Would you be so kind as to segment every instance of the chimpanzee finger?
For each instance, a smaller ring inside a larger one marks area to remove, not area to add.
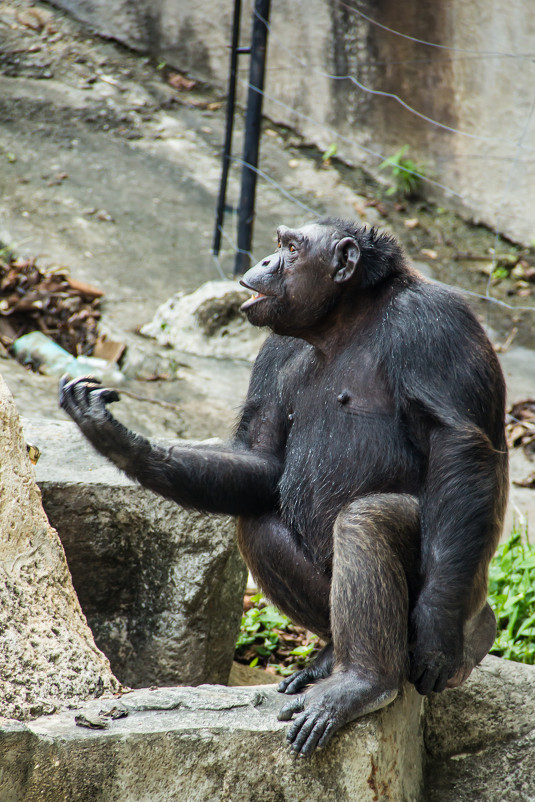
[[[78,402],[82,402],[87,399],[87,392],[101,383],[91,377],[83,377],[70,380],[66,374],[60,380],[59,388],[60,402],[61,406],[71,398]]]
[[[441,671],[437,679],[436,679],[433,691],[439,693],[443,691],[446,687],[447,682],[450,677],[451,671],[445,666]]]
[[[327,745],[331,739],[335,731],[335,722],[331,721],[328,725],[320,739],[317,745],[317,748],[320,749]]]
[[[290,728],[288,729],[286,737],[290,743],[293,750],[299,752],[302,746],[315,724],[316,719],[307,712],[303,712],[295,718]]]
[[[92,391],[91,396],[92,398],[95,397],[102,401],[104,404],[116,402],[120,400],[119,393],[115,389],[109,388],[104,388]]]
[[[304,696],[302,695],[296,697],[283,706],[279,712],[277,717],[279,721],[287,721],[291,719],[294,713],[301,713],[304,709]]]
[[[422,695],[427,695],[433,691],[436,682],[437,672],[435,668],[427,668],[414,683],[417,691]]]
[[[311,754],[322,735],[328,724],[329,718],[328,713],[319,714],[306,711],[303,715],[298,716],[287,734],[287,739],[292,742],[291,749],[303,756]]]
[[[316,747],[320,742],[329,726],[329,721],[328,717],[322,717],[316,724],[305,743],[302,747],[300,753],[300,757],[307,757],[312,754]]]
[[[310,678],[305,670],[297,672],[281,681],[277,687],[277,691],[281,693],[285,693],[289,695],[292,695],[298,692],[310,682]]]
[[[72,417],[74,417],[78,411],[81,403],[84,399],[80,399],[79,395],[76,391],[76,386],[80,380],[71,380],[68,376],[64,375],[60,380],[59,389],[59,405]]]

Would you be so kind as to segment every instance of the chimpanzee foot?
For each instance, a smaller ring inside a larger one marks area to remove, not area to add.
[[[305,668],[296,672],[279,683],[277,690],[282,693],[291,694],[297,693],[308,685],[330,676],[334,663],[334,655],[332,643],[328,643],[318,654],[314,660]]]
[[[394,700],[397,695],[397,688],[385,688],[376,682],[365,678],[351,670],[344,670],[336,673],[314,686],[305,693],[296,697],[283,706],[278,716],[279,720],[286,721],[291,719],[294,714],[298,714],[288,731],[287,736],[291,749],[301,757],[311,756],[315,748],[325,747],[336,731],[345,724],[355,719],[385,706]]]
[[[488,602],[478,615],[466,623],[465,627],[464,638],[463,663],[457,672],[447,681],[446,688],[456,688],[464,683],[474,669],[488,653],[493,644],[496,634],[496,618]]]

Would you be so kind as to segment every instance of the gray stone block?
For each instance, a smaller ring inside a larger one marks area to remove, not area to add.
[[[205,682],[226,683],[230,671],[241,614],[246,571],[236,546],[234,520],[225,516],[209,516],[185,510],[134,484],[91,448],[72,422],[34,420],[25,422],[25,438],[39,447],[42,455],[35,469],[46,513],[61,538],[77,594],[99,647],[105,652],[119,680],[132,687],[185,684],[194,685]]]
[[[427,771],[426,802],[534,802],[535,793],[535,667],[488,656],[464,685],[457,689],[429,697],[426,710],[425,741],[430,757]]]
[[[387,709],[365,717],[340,731],[326,749],[307,760],[294,758],[284,743],[287,725],[276,720],[281,698],[275,691],[264,687],[246,688],[205,687],[135,691],[116,702],[130,711],[128,717],[110,722],[108,729],[96,731],[75,726],[74,711],[41,718],[25,726],[9,724],[0,729],[0,798],[5,802],[39,802],[43,800],[71,802],[254,802],[376,802],[380,799],[395,802],[416,802],[421,798],[422,746],[420,721],[421,699],[411,687]],[[111,707],[113,703],[83,705],[86,716]]]

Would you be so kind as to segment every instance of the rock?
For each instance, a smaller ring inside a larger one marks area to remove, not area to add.
[[[275,718],[283,697],[268,688],[230,688],[202,686],[198,688],[144,690],[125,695],[121,701],[130,714],[125,718],[110,721],[107,730],[94,730],[75,726],[74,713],[53,715],[24,726],[5,725],[0,731],[0,798],[16,802],[35,802],[46,799],[130,802],[141,800],[187,800],[191,802],[326,802],[377,802],[380,798],[392,802],[413,802],[420,798],[422,772],[421,699],[411,687],[389,707],[345,727],[326,748],[308,760],[295,759],[285,744],[286,725]],[[77,713],[91,719],[103,708],[101,704],[86,705]]]
[[[246,572],[237,548],[233,518],[189,512],[133,483],[105,459],[96,453],[71,422],[35,420],[24,423],[27,440],[38,446],[42,454],[35,470],[46,512],[60,535],[80,602],[100,648],[106,653],[119,680],[130,686],[196,684],[207,682],[227,683],[241,616]]]
[[[248,322],[244,314],[240,312],[240,306],[251,296],[251,292],[232,281],[211,281],[205,283],[191,294],[177,293],[158,308],[152,321],[141,328],[141,334],[155,338],[160,345],[171,346],[179,350],[203,356],[222,356],[254,360],[267,335],[267,331],[253,327]]]
[[[57,708],[117,691],[120,685],[112,673],[107,659],[97,648],[76,596],[59,538],[50,525],[42,508],[39,490],[34,479],[32,466],[27,455],[20,422],[12,397],[4,381],[0,377],[0,489],[0,529],[2,533],[0,556],[0,715],[18,719],[25,719],[51,712]]]
[[[428,697],[425,730],[425,743],[430,756],[427,774],[427,802],[521,802],[535,801],[535,776],[533,769],[535,762],[535,667],[488,656],[464,685],[457,689]]]

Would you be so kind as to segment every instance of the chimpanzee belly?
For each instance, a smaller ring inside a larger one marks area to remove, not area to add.
[[[327,564],[332,556],[332,529],[336,516],[346,504],[357,497],[378,492],[397,492],[418,493],[422,471],[422,460],[406,436],[401,422],[394,414],[369,412],[355,407],[344,407],[339,403],[321,405],[313,412],[309,409],[300,414],[297,408],[292,414],[292,425],[286,445],[285,468],[279,484],[282,518],[295,534],[310,558],[316,563]]]

